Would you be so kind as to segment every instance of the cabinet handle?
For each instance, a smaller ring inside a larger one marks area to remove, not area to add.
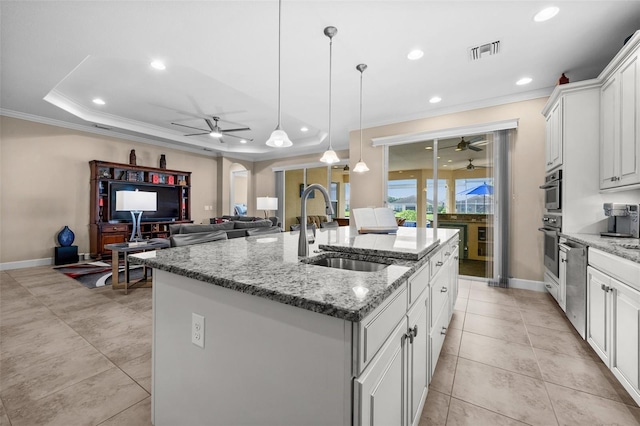
[[[445,255],[446,256],[450,256],[451,253],[450,252],[446,252]]]
[[[606,284],[601,284],[601,289],[606,292],[607,292],[611,291],[611,287],[604,285]]]
[[[545,284],[545,287],[549,289],[551,289],[551,285],[549,284]]]
[[[443,326],[441,331],[441,335],[446,335],[446,333],[447,327],[445,327]]]
[[[443,262],[441,261],[437,261],[436,264],[437,267],[439,267],[443,265]]]
[[[410,343],[413,344],[413,341],[416,336],[417,338],[418,331],[418,327],[417,325],[413,327],[415,328],[409,328],[407,332],[404,336],[404,337],[409,339]]]
[[[448,291],[447,287],[442,287],[441,290],[442,294],[443,293]]]
[[[457,260],[460,258],[457,256],[455,256],[454,259]]]

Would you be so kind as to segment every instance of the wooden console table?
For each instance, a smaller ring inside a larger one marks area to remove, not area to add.
[[[129,243],[118,243],[105,245],[104,248],[112,251],[112,290],[125,288],[125,295],[128,294],[128,288],[130,283],[129,274],[129,269],[128,254],[171,247],[170,246],[169,242],[154,240],[139,245],[129,246]],[[124,283],[119,283],[119,254],[123,252],[124,260]],[[145,265],[144,268],[144,278],[134,284],[144,281],[146,283],[140,287],[149,287],[152,285],[146,282],[146,278],[147,270]]]

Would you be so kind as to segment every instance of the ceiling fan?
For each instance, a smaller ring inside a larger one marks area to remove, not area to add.
[[[465,141],[464,137],[462,137],[460,142],[456,145],[455,150],[456,151],[463,151],[467,149],[469,149],[475,151],[482,151],[482,148],[480,148],[474,145],[484,140],[482,137],[478,137],[477,140],[471,141]]]
[[[477,168],[488,168],[484,166],[477,166],[473,164],[474,159],[468,159],[469,163],[466,167],[463,167],[467,170],[472,171],[470,170],[474,170]],[[460,170],[462,169],[457,169]]]
[[[249,141],[253,141],[253,139],[243,137],[230,134],[230,132],[247,131],[252,129],[249,127],[245,127],[229,129],[223,129],[219,127],[218,122],[221,118],[214,116],[210,118],[206,117],[204,119],[208,126],[209,130],[202,129],[177,123],[172,123],[170,124],[193,129],[201,131],[198,133],[187,134],[183,136],[188,136],[209,135],[212,137],[219,139],[221,143],[224,143],[223,136],[228,136],[246,140]]]

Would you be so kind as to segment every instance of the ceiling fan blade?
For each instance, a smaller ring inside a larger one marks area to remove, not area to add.
[[[226,129],[222,129],[220,130],[224,133],[228,132],[245,131],[249,131],[252,129],[249,127],[244,127],[244,128]]]
[[[211,133],[209,132],[205,132],[203,133],[189,134],[183,135],[185,136],[189,136],[204,135],[208,135]]]
[[[198,130],[205,132],[206,131],[205,129],[201,129],[196,127],[189,126],[177,123],[173,123],[173,121],[171,124],[179,126],[193,129]]]
[[[477,152],[482,151],[482,148],[477,147],[472,145],[468,145],[468,147],[469,149]]]
[[[237,136],[232,134],[228,134],[224,132],[223,133],[224,136],[232,137],[240,139],[244,139],[248,141],[253,141],[253,139],[252,138],[248,138],[240,136]]]

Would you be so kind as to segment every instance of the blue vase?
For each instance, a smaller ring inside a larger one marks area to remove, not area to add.
[[[72,246],[70,245],[74,242],[75,236],[75,234],[70,230],[68,226],[66,226],[58,233],[57,237],[58,243],[59,243],[61,247],[65,247]]]

